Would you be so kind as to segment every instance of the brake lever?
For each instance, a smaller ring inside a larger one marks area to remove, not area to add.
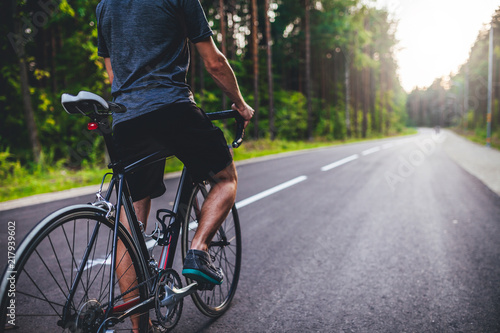
[[[238,113],[237,113],[234,118],[236,119],[236,133],[235,138],[232,144],[233,149],[234,148],[238,148],[242,143],[245,132],[244,131],[244,125],[245,121],[243,117]]]

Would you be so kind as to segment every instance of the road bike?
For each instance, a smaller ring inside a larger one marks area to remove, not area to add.
[[[69,206],[52,213],[36,225],[17,248],[15,260],[9,261],[0,284],[1,308],[0,327],[6,330],[15,328],[17,332],[130,332],[132,327],[130,317],[139,322],[140,332],[148,332],[152,323],[163,330],[173,329],[181,317],[184,297],[190,295],[198,309],[206,316],[218,317],[228,309],[237,289],[241,263],[241,234],[238,214],[235,205],[210,244],[209,253],[215,265],[222,268],[225,276],[222,284],[208,287],[186,278],[185,288],[179,275],[173,267],[179,236],[181,241],[181,256],[183,261],[197,227],[202,205],[210,189],[210,182],[193,183],[188,169],[182,170],[173,207],[157,210],[155,229],[148,234],[136,216],[127,183],[127,175],[140,168],[173,155],[168,149],[158,151],[133,161],[118,161],[114,155],[109,117],[114,113],[126,112],[126,107],[106,100],[96,94],[82,91],[76,96],[62,94],[62,105],[69,114],[79,114],[91,118],[87,129],[96,131],[103,137],[111,162],[109,166],[112,172],[105,174],[94,203]],[[236,138],[232,144],[235,149],[241,144],[244,132],[244,120],[235,110],[207,113],[211,120],[236,118]],[[130,231],[119,221],[122,206],[130,225]],[[125,284],[127,274],[136,278]],[[109,178],[108,189],[103,187]],[[116,251],[120,245],[124,251]]]

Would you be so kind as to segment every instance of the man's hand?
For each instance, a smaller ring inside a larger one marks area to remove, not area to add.
[[[238,111],[241,116],[245,119],[244,125],[245,129],[249,123],[255,112],[253,108],[249,106],[246,102],[243,102],[243,104],[239,106],[235,104],[237,103],[232,104],[232,109]]]

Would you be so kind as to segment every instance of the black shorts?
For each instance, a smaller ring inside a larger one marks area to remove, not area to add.
[[[113,129],[113,139],[117,157],[121,161],[134,161],[147,155],[163,149],[169,149],[178,159],[182,161],[190,173],[194,181],[199,182],[208,179],[224,169],[232,163],[232,157],[223,134],[221,130],[213,125],[204,112],[194,104],[188,103],[181,103],[172,105],[118,124]],[[163,180],[165,160],[137,169],[126,177],[134,203],[149,196],[153,198],[161,196],[165,191],[165,186]]]

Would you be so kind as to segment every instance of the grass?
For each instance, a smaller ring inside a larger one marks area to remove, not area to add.
[[[26,170],[20,166],[19,162],[7,162],[8,152],[0,156],[0,202],[38,194],[54,192],[83,186],[100,184],[105,173],[111,171],[104,167],[92,167],[88,166],[78,170],[62,168],[62,162],[58,165],[50,167],[38,167],[31,171]],[[339,140],[335,141],[320,139],[309,142],[301,142],[277,140],[273,141],[266,139],[245,141],[241,147],[235,150],[234,159],[237,161],[286,152],[296,151],[376,139],[383,137],[373,137],[368,139],[350,139],[343,141]],[[182,163],[174,157],[167,160],[165,169],[167,173],[178,171],[182,170]],[[412,129],[408,129],[398,135],[406,135],[415,134],[416,130]],[[1,171],[4,170],[3,175]]]

